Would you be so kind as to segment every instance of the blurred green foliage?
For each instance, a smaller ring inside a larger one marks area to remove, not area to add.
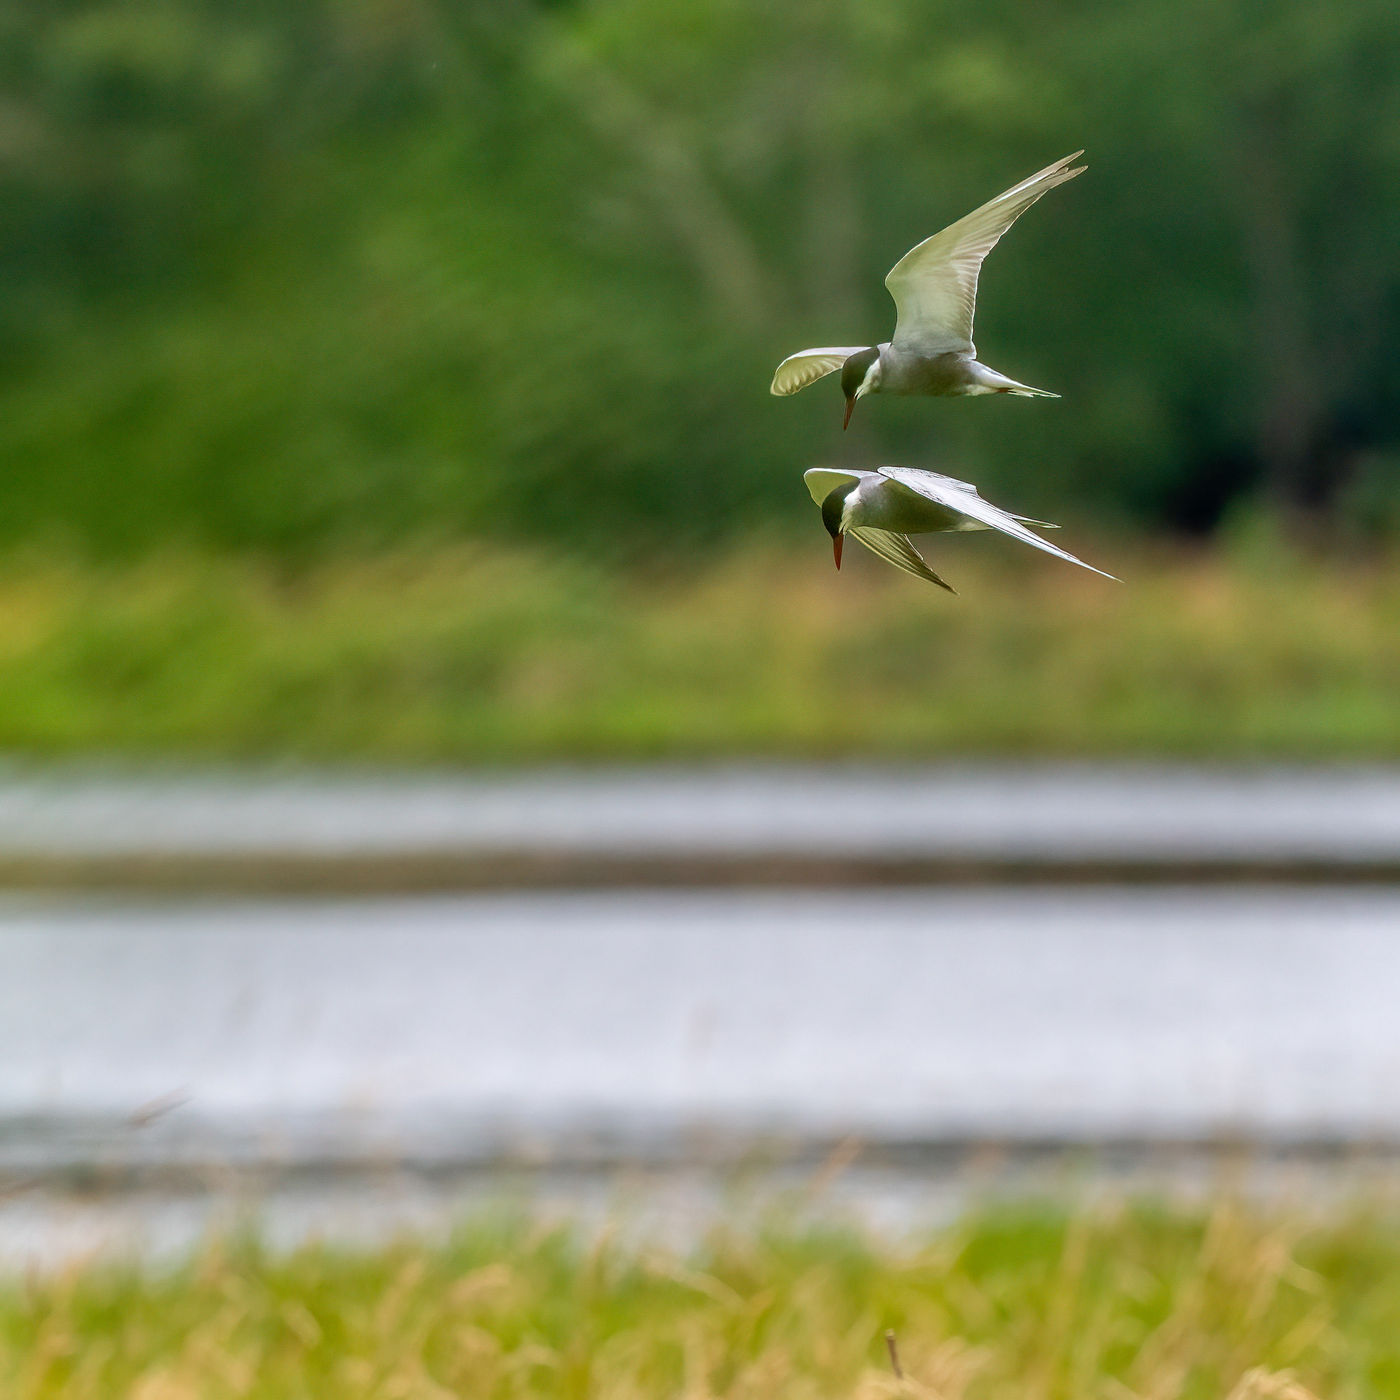
[[[955,599],[857,551],[838,575],[810,503],[807,548],[737,547],[709,566],[615,570],[575,556],[477,546],[282,565],[263,560],[164,555],[127,566],[12,557],[0,564],[0,750],[37,756],[73,755],[456,764],[778,755],[800,758],[1039,754],[1397,759],[1400,755],[1400,576],[1395,556],[1353,568],[1307,560],[1270,535],[1243,536],[1206,558],[1072,538],[1095,561],[1132,575],[1124,587],[985,535],[939,537],[934,559],[963,595]]]
[[[692,545],[784,520],[810,526],[798,470],[820,460],[905,460],[971,476],[1033,513],[1199,530],[1262,495],[1280,510],[1392,530],[1400,436],[1400,14],[1391,0],[1072,0],[1034,6],[1011,0],[579,0],[238,0],[13,0],[0,25],[0,541],[65,540],[86,551],[127,555],[166,545],[298,554],[497,533],[546,538],[587,553]],[[766,387],[778,358],[805,345],[884,339],[893,323],[881,276],[907,247],[1035,168],[1082,145],[1092,168],[1018,225],[988,266],[977,332],[992,365],[1065,394],[1062,403],[871,401],[844,439],[831,385],[775,402]]]

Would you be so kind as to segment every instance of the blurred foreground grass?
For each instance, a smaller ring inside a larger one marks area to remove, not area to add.
[[[921,1246],[896,1249],[850,1234],[779,1231],[720,1234],[685,1257],[498,1220],[477,1224],[438,1246],[405,1243],[362,1254],[315,1246],[277,1257],[250,1245],[221,1243],[176,1268],[88,1264],[0,1284],[0,1388],[8,1399],[215,1400],[219,1397],[545,1398],[639,1400],[661,1397],[848,1397],[852,1400],[1068,1400],[1199,1397],[1203,1400],[1334,1400],[1400,1394],[1400,1234],[1393,1217],[1354,1215],[1321,1222],[1222,1205],[1206,1215],[1105,1207],[1088,1216],[1004,1206],[987,1209]],[[889,1374],[880,1335],[885,1327],[897,1329],[908,1380],[900,1387]]]
[[[963,595],[955,599],[850,551],[844,572],[833,571],[825,537],[816,529],[809,547],[736,549],[697,568],[631,571],[491,546],[412,551],[298,568],[179,555],[119,568],[11,556],[0,567],[0,746],[13,752],[466,762],[721,755],[878,756],[994,753],[1336,756],[1400,756],[1400,570],[1384,560],[1329,565],[1293,554],[1193,555],[1073,539],[1066,542],[1127,580],[1120,585],[974,537],[939,541],[935,558]]]

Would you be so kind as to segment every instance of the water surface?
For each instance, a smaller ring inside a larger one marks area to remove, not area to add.
[[[11,900],[0,909],[0,1162],[28,1166],[103,1150],[108,1160],[195,1151],[314,1159],[370,1153],[471,1161],[507,1154],[665,1153],[695,1134],[932,1141],[973,1137],[1400,1136],[1400,890],[1252,888],[792,891],[539,894],[340,901],[133,903]]]

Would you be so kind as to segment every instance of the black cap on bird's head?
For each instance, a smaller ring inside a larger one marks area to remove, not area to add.
[[[834,559],[838,571],[841,566],[843,538],[842,527],[842,520],[847,497],[858,486],[858,481],[854,480],[838,485],[823,498],[821,505],[822,520],[833,540]]]
[[[876,347],[868,347],[853,354],[844,361],[841,374],[841,388],[846,400],[846,408],[843,429],[847,426],[861,387],[871,366],[878,360],[879,352]]]

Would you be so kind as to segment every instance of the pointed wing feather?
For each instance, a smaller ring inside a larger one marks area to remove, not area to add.
[[[1020,541],[1110,579],[1115,577],[1086,563],[1070,553],[1040,538],[1016,517],[992,505],[980,497],[974,488],[951,478],[913,468],[891,466],[880,468],[880,474],[914,492]]]
[[[895,302],[898,316],[893,344],[930,353],[973,350],[972,335],[978,279],[983,260],[1018,216],[1050,189],[1082,173],[1084,166],[1070,168],[1082,150],[1046,167],[923,242],[904,255],[886,277],[885,284]]]
[[[780,364],[775,372],[770,388],[772,395],[784,396],[792,394],[841,367],[849,356],[866,347],[825,347],[805,350],[788,357]]]
[[[904,534],[867,527],[856,527],[846,532],[880,557],[897,567],[919,578],[932,582],[956,595],[957,590],[933,571]]]

